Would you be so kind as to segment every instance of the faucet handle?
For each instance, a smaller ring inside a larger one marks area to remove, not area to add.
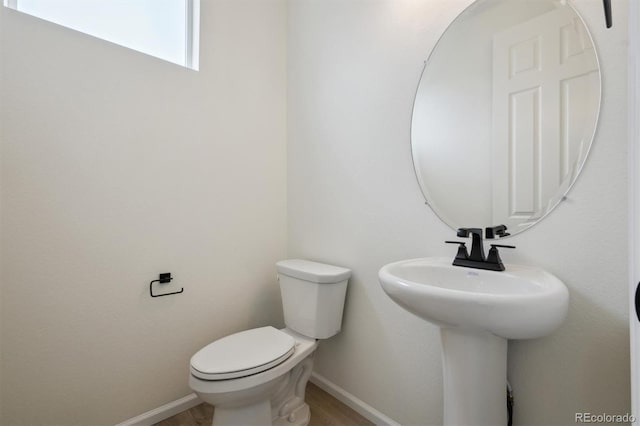
[[[517,246],[510,245],[492,244],[491,243],[491,247],[502,248],[506,248],[515,249],[516,247]]]
[[[466,246],[466,243],[462,241],[445,241],[445,243],[452,244],[459,244],[458,251],[456,255],[455,259],[463,260],[467,260],[469,257]]]
[[[502,271],[506,270],[498,252],[498,248],[509,248],[514,249],[517,247],[510,245],[491,244],[491,249],[490,247],[489,253],[487,257],[487,263],[496,265],[496,270]]]

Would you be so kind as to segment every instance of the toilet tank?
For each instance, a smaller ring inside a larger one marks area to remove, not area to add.
[[[276,263],[281,292],[285,323],[287,327],[303,335],[318,339],[328,338],[338,333],[341,329],[343,310],[347,284],[351,271],[346,268],[298,259],[282,260]]]

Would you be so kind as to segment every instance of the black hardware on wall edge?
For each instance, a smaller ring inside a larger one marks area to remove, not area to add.
[[[509,384],[508,382],[507,384],[507,407],[508,421],[507,426],[513,426],[513,410],[514,400],[513,393]]]
[[[177,294],[183,293],[184,289],[182,288],[178,291],[169,293],[161,294],[154,294],[153,291],[153,284],[156,283],[164,284],[172,281],[171,273],[161,273],[160,275],[159,273],[159,278],[150,282],[149,290],[150,292],[151,297],[159,297]]]
[[[606,25],[607,29],[612,27],[612,15],[611,4],[611,0],[603,0],[604,10]]]
[[[640,283],[637,284],[635,295],[635,307],[636,315],[639,321],[640,321]]]

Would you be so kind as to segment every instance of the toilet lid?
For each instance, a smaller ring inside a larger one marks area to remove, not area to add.
[[[270,326],[243,331],[224,337],[208,345],[196,353],[191,359],[191,371],[194,376],[207,380],[220,380],[238,378],[265,371],[285,361],[294,351],[295,339],[291,336]]]

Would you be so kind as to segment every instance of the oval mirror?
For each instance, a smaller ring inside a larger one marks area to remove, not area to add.
[[[585,161],[593,139],[599,112],[601,83],[599,66],[593,42],[581,17],[566,1],[546,0],[476,0],[456,18],[441,37],[426,63],[416,95],[412,119],[411,140],[413,160],[417,178],[427,202],[439,217],[452,228],[506,225],[512,235],[527,229],[548,214],[562,199],[575,181]]]

